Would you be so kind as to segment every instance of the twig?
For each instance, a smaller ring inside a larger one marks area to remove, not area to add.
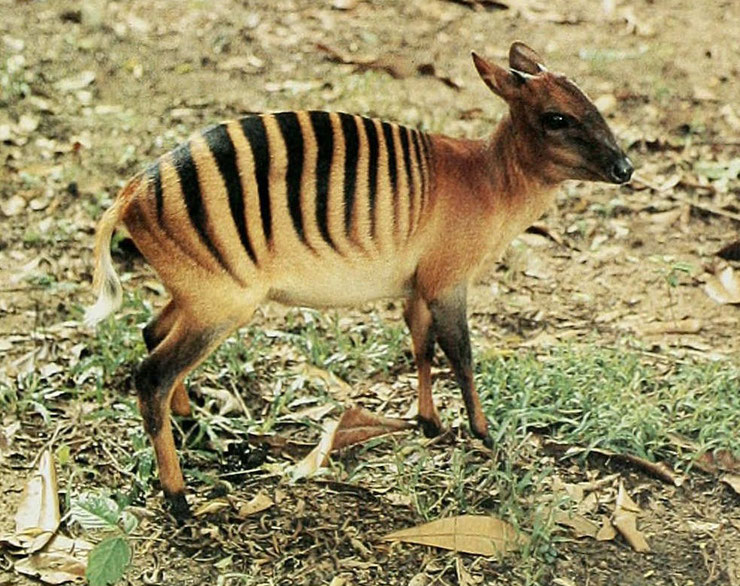
[[[123,469],[105,444],[106,443],[101,443],[100,446],[103,451],[109,459],[114,468],[120,473],[125,476],[128,476],[136,480],[136,475],[132,472],[128,470]]]
[[[740,222],[740,214],[723,210],[710,204],[706,204],[695,201],[677,194],[673,194],[674,198],[680,201],[696,208],[716,215],[725,217]]]
[[[724,210],[710,204],[702,203],[673,192],[671,196],[676,200],[701,210],[717,215],[729,218],[736,221],[740,221],[740,214]],[[646,179],[640,175],[634,174],[633,180],[658,193],[664,193],[676,185],[671,185],[664,187],[659,186]],[[716,189],[710,185],[702,185],[689,182],[681,178],[678,184],[699,189],[706,189],[714,192]]]

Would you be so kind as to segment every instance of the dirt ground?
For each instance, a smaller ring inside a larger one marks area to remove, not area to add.
[[[469,56],[471,49],[503,63],[510,42],[520,38],[541,52],[550,68],[570,75],[596,101],[636,165],[636,176],[628,187],[572,183],[561,188],[557,206],[483,274],[471,293],[470,308],[474,346],[512,352],[564,343],[635,347],[669,362],[695,358],[738,362],[740,315],[737,305],[717,303],[717,276],[739,259],[722,260],[716,253],[739,239],[740,219],[740,38],[731,23],[740,21],[740,5],[734,0],[656,2],[652,0],[383,1],[295,0],[236,2],[0,0],[0,349],[3,380],[14,386],[19,372],[37,371],[41,381],[82,350],[92,334],[76,323],[90,297],[92,235],[98,214],[123,181],[147,162],[206,124],[251,112],[314,108],[356,112],[458,136],[484,136],[503,113],[503,106],[477,78]],[[277,506],[254,518],[214,517],[178,528],[162,510],[158,494],[148,495],[127,584],[409,584],[529,584],[521,560],[458,556],[419,546],[392,546],[378,537],[421,521],[407,503],[393,502],[391,486],[363,486],[328,478],[287,486],[263,470],[238,483],[239,494],[248,499],[261,488],[279,497]],[[606,474],[619,469],[649,515],[642,528],[650,535],[651,553],[636,553],[622,541],[597,542],[564,536],[537,583],[559,585],[659,585],[740,584],[740,515],[738,495],[708,475],[696,473],[678,488],[622,463],[594,459],[588,464]],[[129,442],[125,427],[106,421],[94,425],[83,417],[100,398],[66,404],[73,382],[61,382],[45,395],[54,407],[46,420],[41,409],[25,412],[12,453],[0,446],[0,532],[9,528],[31,460],[52,437],[66,437],[81,468],[100,466],[96,442]],[[153,275],[139,260],[122,259],[126,290],[141,289],[148,303],[163,305]],[[585,480],[588,471],[570,460],[555,458],[540,444],[533,457],[548,458],[563,477]],[[371,309],[398,323],[399,307],[381,304],[344,313],[351,319],[365,319]],[[11,555],[0,555],[0,585],[33,583],[13,573]],[[281,308],[266,308],[260,318],[268,328],[280,329]],[[1,403],[4,430],[19,418],[6,401]],[[64,491],[85,482],[83,474],[59,479]],[[110,488],[127,480],[110,470]],[[436,446],[447,459],[455,446]],[[130,393],[124,374],[119,390]]]

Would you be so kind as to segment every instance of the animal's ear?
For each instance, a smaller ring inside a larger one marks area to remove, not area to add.
[[[476,68],[481,78],[494,93],[508,102],[518,94],[522,79],[518,76],[509,70],[487,61],[472,51],[472,57]]]
[[[520,72],[531,75],[537,75],[546,70],[541,58],[535,51],[522,42],[516,41],[511,46],[509,52],[509,65],[511,69]]]

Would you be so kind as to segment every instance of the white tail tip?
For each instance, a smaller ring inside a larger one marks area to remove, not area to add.
[[[110,315],[122,304],[122,289],[120,283],[114,273],[108,276],[100,292],[97,300],[95,304],[86,310],[83,320],[85,325],[89,327],[93,327]]]

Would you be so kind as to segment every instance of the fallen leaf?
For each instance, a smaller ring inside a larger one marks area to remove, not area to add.
[[[453,89],[458,90],[462,89],[463,84],[460,80],[456,80],[446,74],[438,72],[436,66],[432,63],[426,63],[418,66],[417,71],[420,75],[433,77]]]
[[[249,501],[241,505],[238,510],[237,515],[240,519],[244,519],[250,516],[263,511],[273,506],[275,503],[264,491],[260,491]]]
[[[95,72],[87,70],[58,81],[55,85],[57,89],[62,92],[69,92],[81,90],[91,84],[95,80],[96,76]]]
[[[626,492],[622,483],[620,482],[615,508],[612,518],[612,523],[633,549],[638,552],[646,552],[651,550],[644,536],[637,528],[637,518],[640,511],[639,507],[634,502]]]
[[[1,540],[28,553],[32,553],[39,550],[48,543],[58,528],[60,523],[57,479],[53,460],[50,450],[45,450],[39,460],[38,468],[28,480],[24,488],[15,518],[15,530],[13,534],[2,536]]]
[[[234,413],[237,414],[245,413],[244,406],[238,397],[233,393],[225,389],[219,389],[207,387],[201,387],[200,390],[205,396],[209,397],[218,405],[219,413],[222,416]]]
[[[452,88],[458,90],[462,88],[462,82],[453,79],[448,75],[438,73],[434,63],[426,63],[416,66],[408,59],[399,55],[388,54],[377,57],[368,56],[366,57],[352,56],[323,43],[317,43],[316,48],[326,54],[329,60],[338,63],[356,66],[358,71],[373,70],[384,71],[397,80],[410,77],[416,73],[423,76],[431,76]]]
[[[205,503],[199,506],[192,514],[196,517],[216,513],[231,507],[230,502],[224,498],[216,498]]]
[[[568,527],[573,530],[573,533],[576,538],[585,537],[595,538],[599,531],[599,526],[594,523],[583,516],[575,513],[570,513],[563,511],[556,511],[554,517],[555,522],[561,525]]]
[[[353,407],[345,411],[339,421],[330,421],[325,424],[323,433],[319,443],[293,470],[293,479],[297,480],[312,475],[326,465],[330,452],[351,445],[364,442],[372,438],[382,435],[412,428],[414,424],[405,420],[386,418],[372,413],[362,408]]]
[[[381,538],[387,541],[399,541],[426,545],[443,549],[486,556],[500,555],[509,551],[513,551],[525,544],[528,540],[526,535],[518,533],[514,527],[508,523],[497,518],[486,516],[464,515],[442,519],[414,527],[393,532]]]
[[[651,474],[664,481],[676,486],[681,486],[685,480],[676,474],[667,464],[660,462],[652,462],[631,454],[622,454],[614,452],[610,450],[598,448],[584,448],[546,439],[544,446],[558,453],[562,453],[566,458],[585,453],[589,454],[594,453],[619,461],[625,462],[633,465]]]
[[[473,577],[466,569],[463,562],[462,558],[458,556],[455,561],[456,563],[457,585],[460,586],[475,586],[477,582]]]
[[[364,442],[372,438],[389,433],[407,430],[413,428],[415,424],[405,420],[389,418],[374,414],[362,408],[352,408],[345,411],[339,422],[333,447],[333,451],[351,445]]]
[[[612,523],[610,519],[606,515],[602,515],[602,523],[601,527],[594,538],[598,541],[609,541],[613,540],[616,536],[617,532]]]
[[[720,304],[740,304],[740,277],[735,274],[731,266],[727,266],[718,275],[713,275],[709,276],[705,284],[704,289],[708,296],[716,302]]]
[[[719,479],[723,482],[732,488],[735,492],[735,493],[740,495],[740,475],[730,474],[725,474]]]
[[[315,474],[318,470],[326,465],[330,453],[334,442],[338,422],[334,421],[330,421],[325,424],[319,444],[304,458],[299,462],[293,470],[292,476],[293,480],[298,480]]]
[[[79,581],[85,576],[88,554],[93,548],[93,544],[81,539],[71,539],[58,533],[46,545],[42,551],[35,553],[28,557],[17,561],[14,565],[14,569],[19,573],[39,578],[43,582],[49,584],[60,584],[73,581]]]
[[[695,334],[702,330],[702,322],[697,319],[684,319],[684,320],[669,322],[670,323],[657,322],[643,326],[639,330],[641,334],[645,335],[676,334]]]
[[[303,364],[295,371],[299,374],[313,382],[319,381],[323,383],[329,392],[338,399],[343,400],[348,400],[353,391],[352,386],[333,373],[327,370],[308,364]]]

